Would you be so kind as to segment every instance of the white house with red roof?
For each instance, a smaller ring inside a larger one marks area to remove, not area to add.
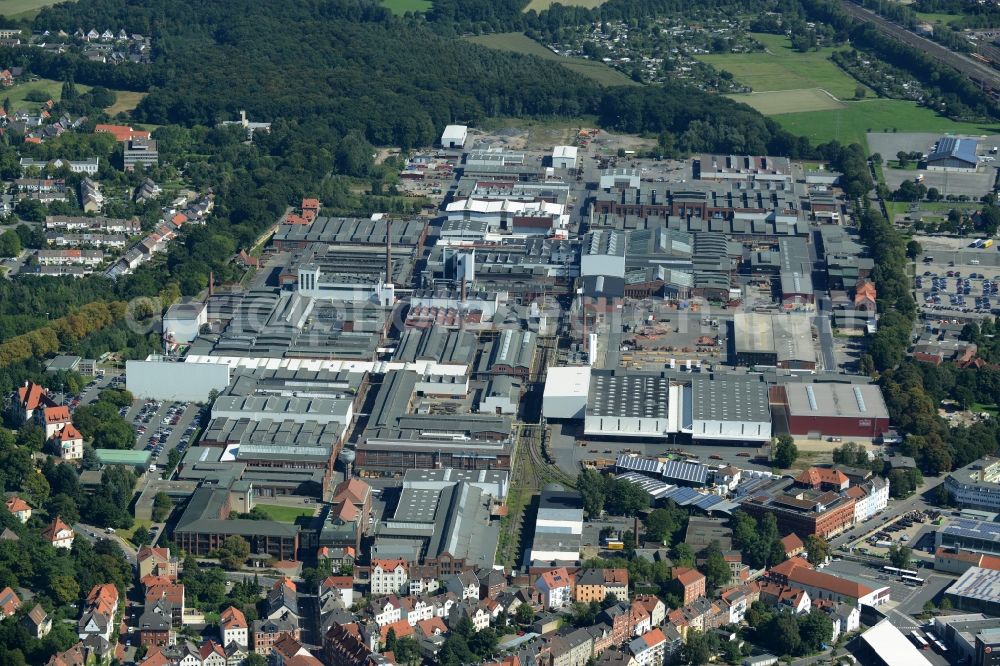
[[[234,606],[230,606],[223,611],[220,615],[220,636],[223,646],[227,647],[234,642],[244,647],[249,646],[248,625],[244,612]]]
[[[55,444],[61,458],[66,461],[79,460],[83,458],[83,436],[75,426],[71,423],[67,423],[55,432],[51,439]]]
[[[72,418],[68,406],[62,405],[57,406],[47,407],[42,410],[42,424],[45,430],[45,435],[46,441],[50,439],[65,426],[72,424]]]
[[[573,588],[574,580],[565,567],[561,567],[544,572],[537,577],[534,584],[535,589],[541,593],[544,605],[550,609],[560,608],[572,602],[573,598]]]
[[[73,529],[56,516],[52,522],[43,530],[41,535],[43,539],[47,541],[56,548],[71,549],[75,535]]]
[[[401,559],[390,560],[384,559],[374,559],[371,564],[370,573],[370,591],[372,596],[395,594],[405,594],[408,587],[408,567],[406,562]]]
[[[30,505],[18,496],[14,495],[7,499],[5,503],[8,510],[21,524],[26,523],[31,516],[32,512]]]
[[[628,644],[628,651],[635,660],[638,666],[663,666],[666,645],[666,638],[661,629],[656,627],[634,639]]]
[[[35,415],[37,410],[56,406],[55,402],[48,396],[45,388],[38,384],[28,381],[23,386],[18,388],[16,401],[13,405],[20,423],[25,423],[37,417]]]

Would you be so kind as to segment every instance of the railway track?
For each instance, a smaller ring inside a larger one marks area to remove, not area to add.
[[[888,20],[848,0],[839,0],[843,9],[857,19],[871,24],[881,31],[894,37],[905,44],[919,49],[927,54],[959,71],[985,90],[992,92],[996,91],[1000,92],[1000,73],[987,64],[979,62],[972,58],[955,52],[929,39],[916,34],[899,25]]]

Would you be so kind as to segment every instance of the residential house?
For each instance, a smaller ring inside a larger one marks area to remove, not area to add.
[[[595,662],[595,666],[638,666],[635,658],[628,652],[616,648],[607,650],[598,657]]]
[[[178,629],[182,627],[185,607],[185,592],[184,585],[167,579],[161,579],[150,585],[146,585],[145,596],[145,606],[158,605],[169,610],[173,628]]]
[[[28,380],[23,386],[18,388],[17,399],[13,404],[18,423],[26,423],[30,420],[37,418],[35,415],[36,411],[57,405],[48,395],[45,388]]]
[[[286,636],[277,642],[274,646],[272,654],[272,659],[274,666],[322,666],[322,663],[317,659],[303,646],[297,640]]]
[[[549,609],[558,609],[572,602],[573,579],[565,567],[561,567],[541,573],[535,580],[534,587],[542,596],[544,606]]]
[[[227,660],[224,648],[219,644],[211,640],[206,640],[199,648],[199,655],[201,662],[200,666],[227,666]]]
[[[14,590],[8,586],[3,589],[0,593],[0,620],[5,619],[12,616],[20,609],[22,604],[20,599]]]
[[[350,607],[354,604],[353,576],[329,576],[320,583],[319,588],[319,595],[321,603],[325,602],[327,598],[332,597],[339,598],[346,609]]]
[[[567,634],[554,636],[549,643],[551,666],[584,666],[593,655],[593,638],[587,630],[581,628]]]
[[[167,578],[173,580],[177,578],[178,572],[178,559],[172,556],[167,548],[156,548],[148,546],[142,546],[137,554],[138,577],[142,579],[149,575]]]
[[[470,620],[476,632],[481,631],[489,627],[492,616],[488,610],[478,603],[471,600],[465,600],[455,604],[447,618],[447,626],[455,628],[462,619],[467,618]]]
[[[5,504],[9,512],[21,523],[26,523],[31,516],[32,510],[30,506],[22,499],[15,495],[7,499]]]
[[[650,616],[650,621],[653,626],[659,626],[663,624],[666,618],[666,605],[659,597],[649,594],[635,596],[633,604],[637,603],[643,606]]]
[[[664,657],[666,646],[666,638],[661,629],[657,626],[631,641],[628,645],[628,651],[634,658],[638,666],[662,666],[664,662]]]
[[[245,647],[249,646],[249,627],[245,615],[241,610],[234,606],[228,606],[220,615],[219,626],[220,624],[220,638],[224,648],[234,642]]]
[[[490,598],[496,599],[508,584],[506,575],[502,570],[491,568],[490,570],[482,569],[476,572],[477,577],[480,583],[479,598],[483,599]]]
[[[377,596],[391,594],[404,594],[408,588],[408,565],[403,559],[394,560],[376,559],[371,562],[370,575],[370,592],[372,596]]]
[[[42,532],[41,536],[54,547],[68,550],[71,549],[75,535],[72,529],[57,516],[53,520]]]
[[[652,619],[645,605],[633,601],[629,609],[632,629],[631,634],[637,636],[644,634],[652,628]]]
[[[781,543],[787,559],[796,556],[805,551],[805,545],[801,538],[796,533],[791,533],[781,539]]]
[[[46,440],[51,439],[53,435],[67,425],[72,425],[72,418],[68,406],[61,405],[59,406],[47,407],[42,410],[42,424],[44,428],[44,435]]]
[[[812,609],[812,599],[807,591],[773,582],[766,581],[760,585],[760,598],[762,602],[768,605],[787,609],[796,614],[806,614]]]
[[[445,576],[443,580],[445,589],[452,592],[462,600],[469,599],[480,599],[480,582],[475,574],[471,571],[464,571],[459,573],[453,573]]]
[[[623,568],[614,569],[585,569],[578,573],[575,585],[575,598],[577,602],[589,603],[593,601],[602,602],[610,594],[615,596],[620,600],[628,600],[628,570]]]
[[[673,579],[679,584],[682,591],[683,604],[689,604],[696,599],[706,595],[706,580],[705,576],[695,569],[684,567],[675,567],[672,571]]]
[[[171,609],[155,604],[146,607],[138,622],[139,644],[148,647],[162,647],[171,644],[170,636],[172,625]]]
[[[298,621],[293,615],[283,618],[258,620],[253,622],[253,652],[267,657],[271,652],[274,645],[284,637],[289,636],[296,640],[300,640],[300,629]]]
[[[62,459],[67,461],[80,460],[83,458],[83,436],[75,426],[71,423],[67,423],[57,430],[54,434],[51,439],[55,448]]]
[[[397,596],[393,595],[380,599],[373,600],[369,606],[369,612],[380,628],[386,626],[396,623],[402,619],[402,602]]]
[[[52,625],[52,621],[40,604],[36,603],[28,613],[22,618],[21,625],[31,636],[37,639],[44,638],[51,631]]]
[[[611,627],[613,645],[620,645],[624,643],[633,632],[631,605],[625,602],[620,602],[602,611],[598,616],[598,621],[606,624]]]
[[[105,640],[110,641],[114,628],[115,617],[119,607],[119,594],[115,585],[109,583],[94,586],[88,594],[83,615],[78,624],[78,632],[80,639],[85,641],[92,636],[99,636]]]

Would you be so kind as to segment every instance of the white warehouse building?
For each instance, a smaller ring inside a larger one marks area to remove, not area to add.
[[[554,367],[548,368],[543,395],[543,414],[546,419],[580,419],[584,417],[587,407],[591,375],[591,366],[567,367]]]
[[[448,125],[444,130],[441,137],[441,146],[445,148],[464,148],[468,134],[468,127],[463,125]]]
[[[560,145],[554,147],[552,157],[552,165],[554,168],[575,169],[577,165],[577,159],[578,149],[573,146]]]

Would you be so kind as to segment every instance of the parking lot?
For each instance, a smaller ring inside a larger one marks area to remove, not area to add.
[[[123,416],[132,424],[136,431],[135,450],[148,450],[151,454],[151,464],[156,464],[162,467],[166,464],[170,450],[176,448],[182,453],[188,447],[200,424],[198,405],[191,403],[177,403],[136,400]]]
[[[936,239],[918,239],[924,246],[924,254],[917,262],[914,281],[914,294],[917,301],[925,311],[941,313],[986,314],[1000,314],[1000,253],[995,248],[975,249],[968,247],[972,241],[968,239]]]

